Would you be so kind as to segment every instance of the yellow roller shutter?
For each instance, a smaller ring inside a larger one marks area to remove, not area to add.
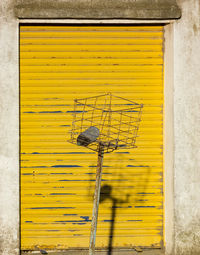
[[[70,144],[67,141],[72,119],[74,99],[100,95],[109,92],[144,105],[141,123],[136,144],[138,148],[129,150],[119,150],[104,156],[104,163],[102,181],[103,192],[108,186],[112,193],[100,203],[98,226],[96,245],[99,248],[107,247],[112,240],[112,247],[148,247],[161,248],[163,241],[163,92],[163,26],[20,26],[20,114],[21,150],[21,246],[22,250],[34,250],[40,248],[53,249],[88,248],[94,191],[97,155],[88,149]]]

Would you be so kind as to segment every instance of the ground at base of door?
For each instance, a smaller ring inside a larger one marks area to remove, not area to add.
[[[137,251],[135,250],[114,250],[110,253],[107,252],[109,251],[97,251],[96,250],[95,255],[140,255],[138,254],[145,255],[164,255],[164,253],[162,250],[158,249],[146,249],[144,250]],[[54,255],[88,255],[88,250],[76,250],[58,251],[46,251],[45,253],[45,250],[40,252],[41,251],[23,252],[22,250],[21,255],[30,255],[28,254],[35,255],[45,254]]]

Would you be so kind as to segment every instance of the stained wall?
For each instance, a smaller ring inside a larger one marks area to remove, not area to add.
[[[169,255],[196,255],[200,254],[200,233],[199,229],[200,215],[200,173],[199,168],[200,148],[200,119],[199,115],[200,103],[200,73],[199,69],[200,63],[200,2],[197,0],[177,0],[178,4],[182,12],[182,16],[180,20],[175,20],[172,26],[174,31],[173,44],[173,61],[174,67],[173,74],[174,76],[173,81],[174,89],[172,97],[174,98],[174,116],[173,120],[174,134],[174,208],[175,217],[170,220],[174,223],[175,233],[171,246],[175,246],[175,251],[171,250]],[[0,254],[5,255],[14,255],[19,254],[19,144],[19,97],[18,52],[18,25],[19,21],[17,16],[19,6],[24,1],[1,0],[0,7],[0,57],[1,55],[0,68],[0,120],[1,130],[0,135],[1,139],[0,146],[0,225],[1,230],[0,235]]]
[[[200,254],[200,197],[199,198],[200,190],[200,116],[199,112],[200,106],[200,1],[196,0],[180,0],[178,3],[182,10],[182,18],[174,23],[174,135],[174,171],[175,177],[174,188],[175,192],[174,196],[175,220],[175,246],[177,255],[196,255]]]

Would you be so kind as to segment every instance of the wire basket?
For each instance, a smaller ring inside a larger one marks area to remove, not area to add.
[[[75,99],[74,104],[73,119],[71,133],[71,139],[68,141],[74,144],[82,145],[94,151],[98,151],[100,143],[104,148],[104,152],[111,152],[117,149],[122,148],[136,148],[135,143],[139,126],[139,123],[141,119],[142,104],[138,104],[129,100],[107,93],[107,94],[91,97],[80,99]],[[81,144],[80,140],[80,134],[86,134],[91,133],[92,135],[89,143],[87,142]]]

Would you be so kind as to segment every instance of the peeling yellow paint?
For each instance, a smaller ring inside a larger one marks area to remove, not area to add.
[[[102,185],[109,185],[112,190],[111,196],[106,198],[100,205],[98,229],[97,234],[97,248],[106,247],[109,242],[109,236],[112,217],[112,209],[116,210],[113,247],[131,247],[138,246],[160,248],[163,238],[162,234],[163,224],[163,156],[162,152],[163,140],[162,112],[163,98],[163,26],[108,27],[96,26],[92,27],[54,26],[21,26],[20,33],[20,88],[21,140],[21,243],[22,249],[34,249],[38,247],[52,249],[63,249],[77,247],[88,248],[96,165],[96,154],[88,150],[67,143],[67,136],[72,121],[73,101],[76,97],[81,98],[110,92],[128,99],[144,104],[144,109],[138,137],[136,144],[138,148],[131,150],[120,150],[114,153],[105,155],[102,180]]]

